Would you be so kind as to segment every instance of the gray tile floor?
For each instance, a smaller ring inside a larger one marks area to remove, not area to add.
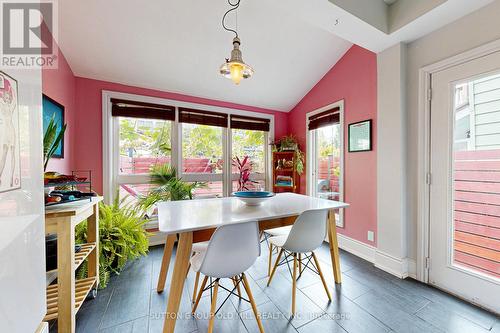
[[[335,286],[326,243],[317,252],[323,270],[330,285],[333,301],[329,303],[318,275],[306,271],[298,281],[297,302],[297,315],[291,319],[289,313],[291,306],[291,277],[285,265],[279,269],[270,287],[266,287],[267,261],[268,255],[263,246],[263,254],[247,272],[263,323],[266,332],[365,332],[369,333],[384,332],[451,332],[456,333],[493,332],[500,333],[500,322],[498,317],[440,291],[410,279],[401,280],[376,268],[372,264],[341,250],[342,286]],[[123,273],[112,278],[108,288],[99,292],[96,299],[85,302],[77,316],[77,332],[161,333],[168,294],[168,284],[164,293],[160,294],[155,291],[163,247],[152,247],[148,256],[129,263]],[[223,307],[215,324],[214,332],[259,332],[251,308],[246,302],[241,302],[236,298],[231,298]],[[185,286],[181,312],[187,315],[177,321],[176,332],[207,332],[210,297],[203,297],[195,318],[190,317],[190,298],[194,282],[194,275],[191,271]],[[58,331],[55,323],[51,328],[51,333]],[[224,298],[220,293],[219,300]]]

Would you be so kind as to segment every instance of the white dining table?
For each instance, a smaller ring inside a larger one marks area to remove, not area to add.
[[[280,193],[268,199],[258,206],[248,206],[235,197],[161,202],[157,204],[158,210],[159,231],[167,235],[157,287],[157,292],[161,293],[164,289],[168,270],[175,242],[178,238],[178,242],[172,279],[170,286],[163,332],[174,332],[178,312],[185,280],[189,267],[189,262],[192,250],[192,243],[208,241],[216,228],[223,225],[257,221],[261,231],[284,226],[292,225],[301,213],[308,210],[328,210],[328,237],[335,283],[341,283],[340,259],[337,239],[335,210],[349,207],[346,203],[292,193]]]

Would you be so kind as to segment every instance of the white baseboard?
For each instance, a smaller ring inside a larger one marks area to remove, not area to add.
[[[407,277],[416,278],[416,264],[415,260],[408,258],[400,259],[378,250],[376,247],[372,246],[344,235],[338,234],[339,247],[348,252],[372,263],[378,268],[398,277],[403,279]]]
[[[418,280],[417,277],[417,267],[416,260],[409,258],[408,259],[408,276],[416,280]]]
[[[375,259],[375,255],[377,250],[375,247],[349,237],[345,236],[339,233],[337,237],[338,239],[339,247],[342,249],[359,257],[373,263]]]
[[[381,269],[391,274],[403,279],[409,276],[408,273],[408,260],[406,259],[397,258],[381,251],[377,250],[375,261],[374,263],[376,267]]]

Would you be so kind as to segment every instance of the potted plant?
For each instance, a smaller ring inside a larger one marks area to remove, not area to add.
[[[257,184],[258,182],[250,179],[250,176],[252,167],[252,163],[247,155],[241,161],[237,156],[232,160],[232,165],[236,167],[239,173],[238,184],[238,191],[249,191],[252,184]]]
[[[100,280],[99,289],[107,287],[111,273],[119,274],[123,269],[127,261],[136,259],[143,255],[147,254],[149,246],[148,234],[144,228],[147,219],[143,219],[143,214],[140,208],[130,203],[126,203],[127,197],[119,199],[117,194],[116,198],[112,204],[108,205],[101,202],[99,205],[99,270]],[[75,232],[76,243],[85,243],[87,239],[87,223],[83,222],[76,227]],[[87,272],[87,267],[84,263],[77,272],[77,277],[82,278],[86,276]]]
[[[55,116],[53,116],[50,121],[44,134],[43,141],[43,146],[44,168],[45,172],[47,167],[48,162],[55,152],[60,143],[64,137],[64,134],[67,126],[68,125],[64,124],[58,134],[58,131],[57,133],[58,125],[55,120]]]
[[[302,175],[304,170],[305,157],[303,152],[300,150],[298,142],[295,136],[291,135],[286,135],[288,136],[284,136],[278,140],[271,143],[272,149],[273,152],[294,151],[294,163],[296,172],[300,175]]]
[[[138,205],[143,211],[150,211],[155,204],[160,201],[166,201],[189,200],[193,198],[193,191],[197,188],[205,186],[205,184],[198,182],[190,183],[184,182],[181,178],[177,177],[177,171],[169,164],[160,164],[153,166],[150,172],[150,184],[155,186],[145,195],[140,197]]]

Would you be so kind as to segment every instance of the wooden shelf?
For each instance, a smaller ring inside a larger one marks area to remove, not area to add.
[[[75,313],[78,311],[86,297],[97,281],[97,277],[92,277],[84,279],[77,280],[75,284]],[[54,284],[47,287],[46,291],[47,299],[47,313],[44,319],[44,321],[52,320],[58,317],[58,284]]]
[[[94,242],[90,243],[78,244],[81,246],[81,250],[79,252],[75,253],[75,271],[87,257],[96,247],[96,244],[97,243]]]

